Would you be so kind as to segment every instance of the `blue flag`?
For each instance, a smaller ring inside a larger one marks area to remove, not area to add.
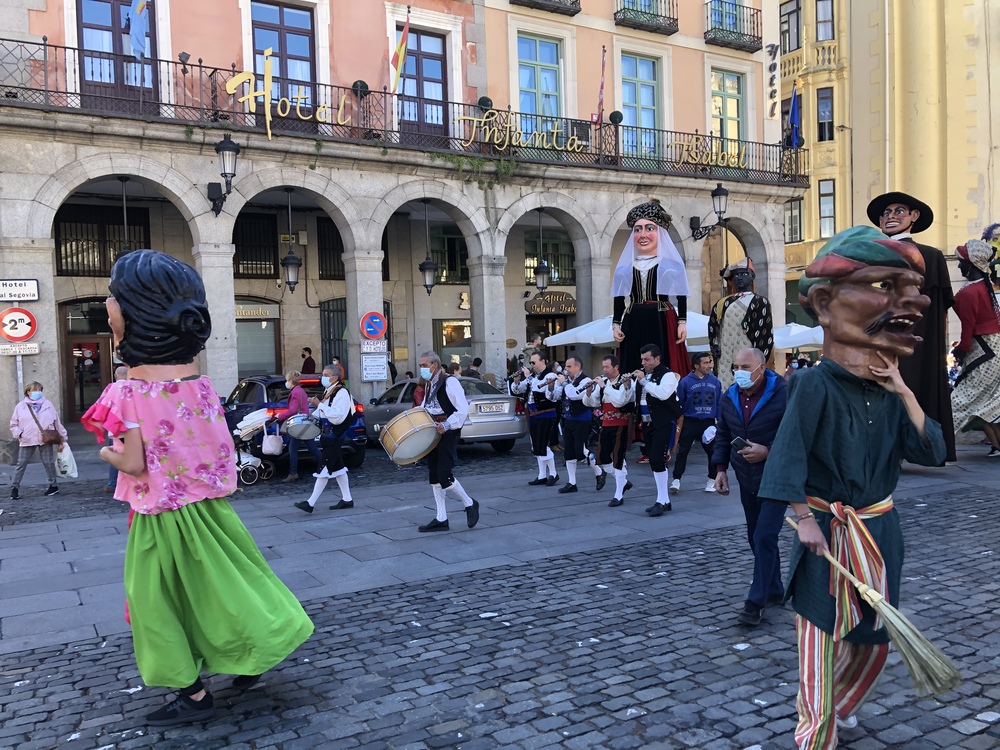
[[[793,83],[793,87],[788,122],[788,126],[790,130],[790,147],[794,148],[798,148],[802,145],[801,126],[800,95],[796,92],[796,87]]]
[[[130,35],[130,41],[132,52],[136,59],[141,61],[145,55],[147,34],[149,29],[149,13],[147,0],[133,0],[128,14]]]

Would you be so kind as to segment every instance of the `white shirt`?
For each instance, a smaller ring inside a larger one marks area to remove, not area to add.
[[[662,377],[660,383],[654,383],[650,380],[649,375],[645,375],[640,382],[643,387],[642,392],[641,403],[646,404],[646,398],[647,394],[659,400],[666,400],[676,392],[678,381],[673,372],[668,371]]]
[[[346,388],[340,388],[334,397],[332,403],[328,403],[329,397],[324,394],[327,397],[320,401],[314,412],[315,415],[326,419],[332,424],[340,426],[353,412],[354,408],[353,400]]]
[[[455,377],[448,377],[444,387],[449,401],[455,408],[455,412],[451,414],[443,424],[447,425],[448,430],[460,430],[468,417],[469,405],[460,381]],[[435,376],[427,386],[423,404],[429,415],[442,416],[444,412],[435,394],[441,378],[446,376],[440,369]]]
[[[610,383],[602,389],[596,387],[590,395],[584,395],[583,401],[586,406],[593,408],[599,407],[604,403],[609,403],[612,407],[619,409],[634,401],[635,396],[633,384],[630,380],[619,386]]]

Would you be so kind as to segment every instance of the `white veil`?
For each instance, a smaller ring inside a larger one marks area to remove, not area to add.
[[[658,225],[657,265],[657,278],[656,291],[657,295],[689,296],[689,286],[684,264],[679,252],[673,243],[666,229]],[[628,240],[623,250],[613,276],[612,297],[627,297],[631,295],[633,276],[633,265],[635,254],[634,232],[630,231]]]

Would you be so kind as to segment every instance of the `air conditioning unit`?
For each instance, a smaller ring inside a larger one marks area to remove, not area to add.
[[[590,148],[592,129],[592,125],[589,121],[567,119],[563,121],[563,131],[564,141],[563,146],[565,146],[571,136],[575,136],[579,145],[584,148]]]

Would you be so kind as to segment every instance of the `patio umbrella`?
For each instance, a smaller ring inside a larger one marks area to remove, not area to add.
[[[809,327],[794,323],[790,323],[775,330],[773,334],[774,338],[774,348],[779,349],[787,349],[803,351],[815,351],[823,348],[823,329],[819,327]]]
[[[615,346],[612,325],[612,316],[607,316],[547,337],[544,342],[547,347],[553,347],[577,344],[585,344],[609,346]],[[707,350],[708,344],[708,316],[696,313],[688,313],[687,323],[688,329],[687,348],[692,351],[700,351]]]

